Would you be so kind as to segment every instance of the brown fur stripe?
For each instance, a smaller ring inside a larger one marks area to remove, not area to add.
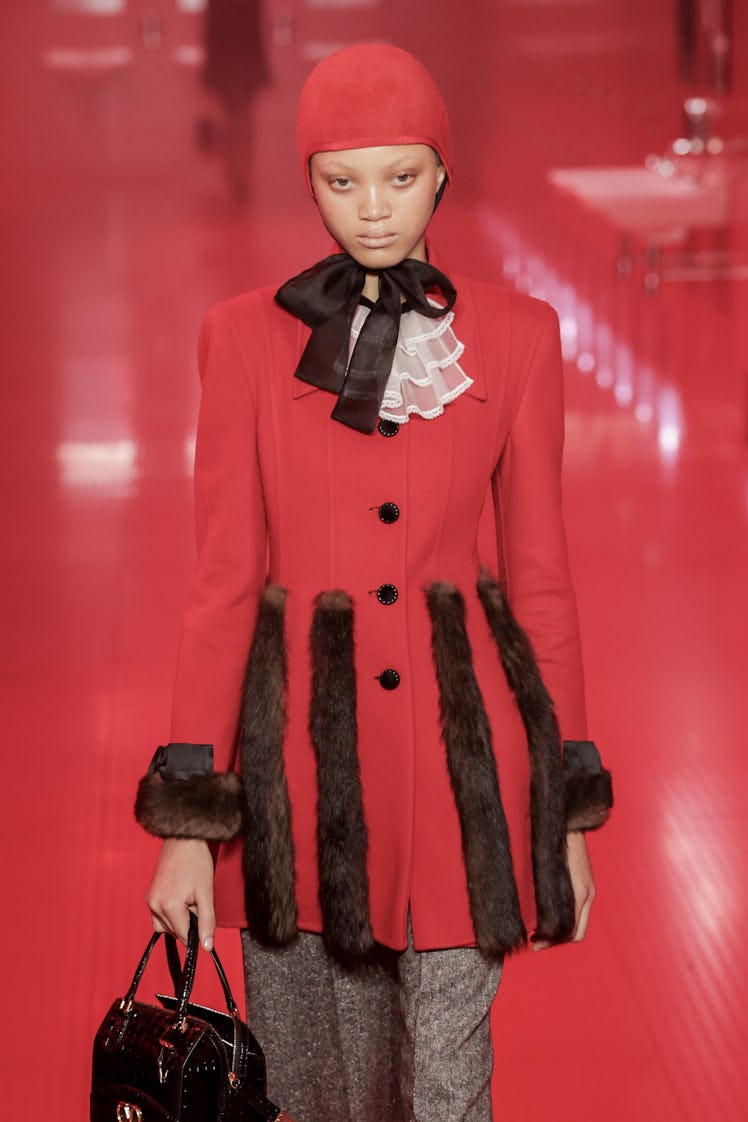
[[[599,828],[606,822],[613,804],[612,781],[610,772],[605,769],[594,772],[585,771],[580,769],[565,769],[564,775],[566,826],[568,830],[593,830]]]
[[[312,666],[312,692],[309,717],[309,732],[317,755],[318,787],[317,832],[321,905],[325,939],[331,949],[346,957],[364,954],[373,948],[373,936],[370,919],[367,862],[368,833],[365,822],[357,746],[356,678],[354,660],[354,615],[351,599],[343,590],[322,592],[316,599],[310,638]]]
[[[573,893],[566,860],[565,794],[562,772],[560,736],[552,702],[544,685],[528,638],[513,616],[498,581],[483,573],[478,583],[478,591],[509,684],[515,694],[527,736],[530,759],[531,783],[530,787],[532,856],[537,914],[537,936],[554,941],[568,939],[573,931],[575,914]]]
[[[435,582],[426,589],[426,599],[432,627],[432,648],[440,697],[440,714],[448,767],[460,821],[471,912],[478,946],[488,955],[502,955],[522,945],[526,940],[512,864],[508,829],[502,805],[489,723],[472,663],[472,654],[466,628],[464,600],[458,590],[445,582]]]
[[[297,932],[294,850],[291,831],[291,810],[285,773],[283,748],[286,720],[287,663],[285,637],[285,589],[272,585],[265,589],[260,604],[243,687],[240,739],[241,751],[241,773],[245,796],[245,836],[243,856],[247,917],[252,932],[260,940],[272,944],[287,943]]]
[[[241,787],[238,775],[231,773],[199,776],[188,779],[175,779],[163,780],[157,773],[149,772],[139,782],[135,807],[135,818],[146,831],[160,838],[173,837],[199,838],[209,841],[228,841],[241,830]]]

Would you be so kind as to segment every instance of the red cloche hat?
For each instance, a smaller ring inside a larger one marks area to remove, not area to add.
[[[300,95],[297,124],[299,152],[310,193],[309,160],[314,153],[368,147],[426,143],[438,153],[451,185],[453,181],[451,138],[447,111],[437,85],[423,64],[407,51],[388,44],[360,44],[341,49],[319,62],[308,76]]]

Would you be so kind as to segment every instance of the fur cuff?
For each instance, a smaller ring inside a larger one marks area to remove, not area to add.
[[[589,771],[577,769],[564,769],[566,830],[593,830],[602,826],[606,821],[613,804],[611,773],[607,770]]]
[[[158,837],[200,838],[209,841],[228,841],[240,832],[241,825],[241,781],[236,773],[221,773],[178,780],[164,780],[156,772],[150,772],[140,779],[135,806],[135,818],[146,831]]]

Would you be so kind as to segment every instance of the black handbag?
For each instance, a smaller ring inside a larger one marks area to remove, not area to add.
[[[94,1039],[90,1107],[90,1122],[293,1122],[290,1117],[267,1099],[265,1060],[260,1045],[241,1018],[217,953],[211,952],[226,1001],[226,1013],[190,1003],[198,955],[197,919],[192,915],[187,951],[182,968],[174,936],[165,936],[167,957],[175,991],[174,997],[156,995],[162,1007],[135,1001],[136,992],[159,935],[153,934],[138,965],[130,987],[123,998],[114,1000]]]

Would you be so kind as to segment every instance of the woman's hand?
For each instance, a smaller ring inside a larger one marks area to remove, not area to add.
[[[168,838],[164,842],[156,864],[152,881],[147,896],[147,903],[151,913],[154,931],[172,933],[186,944],[189,928],[189,912],[197,912],[200,944],[207,950],[212,950],[215,931],[215,919],[213,895],[213,859],[207,842],[200,839]]]
[[[575,900],[575,926],[570,941],[580,942],[585,938],[591,908],[595,895],[595,884],[584,831],[571,831],[566,834],[568,866]],[[548,941],[540,940],[533,943],[533,950],[542,950],[554,945]]]

